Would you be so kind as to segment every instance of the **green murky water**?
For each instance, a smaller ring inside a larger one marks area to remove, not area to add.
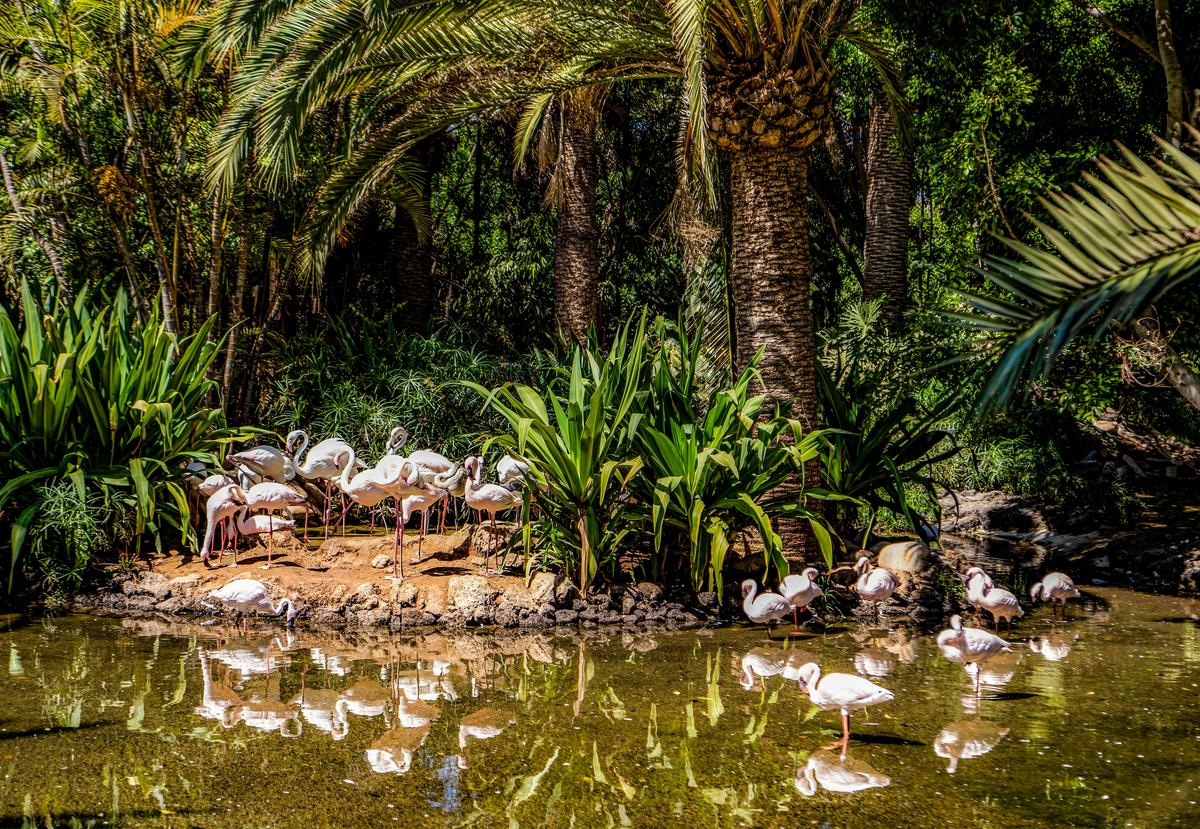
[[[527,635],[355,636],[257,629],[248,634],[187,621],[71,617],[0,628],[0,826],[324,827],[410,826],[1197,826],[1200,822],[1200,607],[1195,602],[1096,588],[1068,623],[1054,624],[1042,609],[1017,630],[1018,653],[986,668],[984,699],[976,705],[966,673],[941,659],[931,638],[847,628],[829,635],[769,644],[753,629],[573,638]],[[817,712],[784,673],[758,677],[751,663],[766,663],[768,673],[812,656],[828,671],[862,672],[896,693],[896,700],[855,718],[848,758],[819,749],[838,735],[837,714]],[[870,788],[837,792],[847,771]]]

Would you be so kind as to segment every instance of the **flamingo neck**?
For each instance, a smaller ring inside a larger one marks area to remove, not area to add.
[[[309,436],[306,431],[300,430],[300,443],[293,455],[293,464],[299,472],[307,477],[312,470],[305,465],[302,460],[302,456],[305,456],[309,443]]]
[[[342,455],[349,454],[349,459],[345,468],[339,480],[339,486],[344,490],[352,486],[352,482],[353,478],[358,476],[353,474],[356,466],[356,454],[354,448],[350,447],[347,453]]]

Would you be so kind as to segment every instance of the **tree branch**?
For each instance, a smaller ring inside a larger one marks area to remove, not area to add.
[[[1161,65],[1162,61],[1158,49],[1151,43],[1130,29],[1117,22],[1101,9],[1085,0],[1072,0],[1073,4],[1098,21],[1113,34],[1124,40],[1137,48],[1156,63]]]

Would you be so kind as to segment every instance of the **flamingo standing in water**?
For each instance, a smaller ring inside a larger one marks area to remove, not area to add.
[[[222,525],[247,504],[246,493],[240,487],[231,484],[221,488],[208,497],[206,508],[207,523],[200,555],[202,562],[207,566],[212,554],[212,548],[215,532],[218,525]],[[224,548],[227,534],[223,534],[222,543],[222,553]]]
[[[1080,593],[1070,577],[1060,572],[1053,572],[1048,574],[1030,588],[1031,599],[1035,602],[1039,600],[1050,603],[1060,602],[1065,619],[1068,599],[1080,597]],[[1057,616],[1057,606],[1054,612]]]
[[[485,553],[484,568],[487,572],[488,558],[495,543],[496,513],[505,512],[520,506],[521,502],[520,496],[499,485],[482,483],[483,465],[483,457],[475,456],[467,459],[465,464],[468,475],[464,491],[465,499],[468,506],[489,514],[492,531],[492,537],[488,552]]]
[[[783,618],[792,608],[787,599],[780,595],[769,591],[757,595],[758,585],[751,579],[746,579],[741,585],[743,597],[743,609],[747,617],[754,623],[767,625],[767,639],[771,638],[771,623]]]
[[[975,692],[978,699],[981,687],[981,665],[998,654],[1011,651],[1010,644],[998,636],[977,628],[964,628],[961,616],[955,614],[950,620],[950,627],[940,632],[937,638],[937,644],[943,655],[949,661],[966,666],[970,671],[970,665],[975,667]]]
[[[967,589],[967,597],[969,602],[978,609],[981,608],[988,611],[993,617],[996,632],[999,633],[1001,619],[1005,620],[1010,635],[1012,631],[1012,618],[1024,616],[1016,596],[1009,591],[995,586],[991,579],[981,567],[971,567],[964,576],[964,583]]]
[[[331,491],[334,479],[341,475],[340,459],[352,450],[349,444],[338,438],[332,438],[321,441],[309,450],[309,434],[303,430],[294,430],[288,435],[284,450],[292,456],[292,462],[296,474],[307,480],[319,480],[324,482],[324,494],[323,517],[325,525],[325,539],[328,540],[328,526],[331,516]],[[308,539],[308,518],[306,512],[304,535],[305,544]],[[342,509],[345,510],[346,505],[344,495],[342,501]]]
[[[788,601],[792,608],[794,620],[794,628],[798,631],[798,611],[807,609],[812,602],[823,595],[822,589],[815,583],[819,574],[816,568],[807,567],[798,575],[789,575],[782,580],[779,587],[779,592]]]
[[[854,589],[862,599],[874,603],[876,612],[876,624],[880,618],[880,607],[883,602],[887,601],[899,586],[899,581],[893,573],[885,568],[874,566],[868,557],[864,555],[859,557],[854,569],[859,573],[859,577],[855,584]]]
[[[843,734],[841,741],[832,745],[845,749],[849,739],[849,718],[852,711],[895,699],[892,692],[856,675],[840,673],[833,673],[822,676],[820,667],[815,663],[809,663],[799,668],[798,677],[801,691],[807,692],[813,704],[824,710],[840,710],[842,716]]]

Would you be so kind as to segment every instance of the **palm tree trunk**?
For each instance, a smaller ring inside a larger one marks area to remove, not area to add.
[[[873,300],[886,295],[887,299],[881,310],[881,318],[885,327],[894,331],[898,327],[907,303],[907,254],[912,193],[912,159],[905,147],[900,145],[895,122],[886,105],[877,99],[871,105],[867,158],[866,228],[863,255],[864,262],[863,299]]]
[[[556,231],[554,268],[555,316],[563,332],[578,340],[584,339],[590,326],[600,324],[600,269],[596,215],[596,124],[594,118],[583,117],[567,106],[555,172],[559,189],[558,196],[559,206]]]
[[[1169,0],[1155,0],[1155,26],[1157,43],[1167,89],[1167,138],[1174,146],[1179,146],[1182,138],[1184,123],[1188,121],[1190,107],[1184,80],[1184,75],[1175,45]]]
[[[760,349],[764,349],[760,370],[766,393],[779,402],[793,401],[792,414],[809,430],[819,426],[815,368],[815,341],[811,302],[811,263],[807,198],[808,159],[802,149],[759,150],[731,154],[730,185],[732,228],[730,277],[736,338],[736,360],[739,367],[746,366]],[[788,557],[814,561],[818,552],[810,532],[796,521],[779,527]],[[810,463],[805,476],[808,486],[819,483],[819,467]]]

